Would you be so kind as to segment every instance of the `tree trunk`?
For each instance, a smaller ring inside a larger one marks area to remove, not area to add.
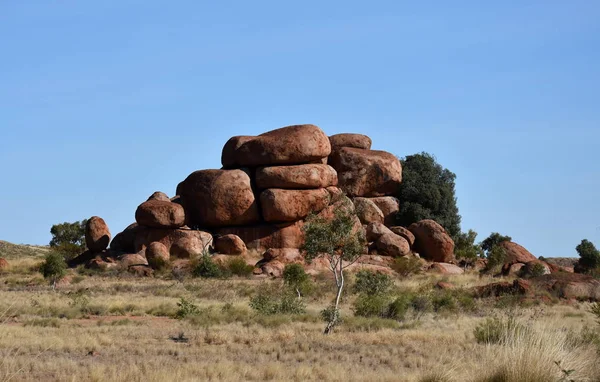
[[[339,316],[339,304],[341,297],[342,292],[344,285],[344,277],[343,273],[342,262],[340,261],[339,265],[339,269],[334,270],[336,278],[337,289],[337,293],[335,302],[333,315],[330,319],[324,331],[324,334],[329,334],[337,324]],[[339,276],[337,275],[339,271]]]

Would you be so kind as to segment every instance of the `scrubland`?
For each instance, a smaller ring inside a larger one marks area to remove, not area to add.
[[[125,274],[106,275],[72,272],[69,283],[59,283],[55,291],[35,270],[39,257],[22,257],[11,260],[11,268],[0,275],[0,381],[171,381],[222,380],[443,381],[600,381],[600,327],[587,302],[548,299],[544,302],[518,299],[513,296],[475,300],[469,293],[472,287],[496,280],[476,274],[445,276],[426,274],[394,279],[393,295],[413,295],[413,302],[401,318],[358,317],[352,312],[356,295],[352,293],[352,276],[343,298],[342,323],[332,334],[324,335],[320,313],[333,297],[333,285],[325,274],[314,279],[310,291],[302,298],[307,310],[299,314],[259,314],[249,306],[250,299],[262,288],[283,289],[281,280],[257,279],[235,277],[227,279],[173,278],[167,272],[154,278],[138,278]],[[453,283],[457,288],[446,291],[433,287],[441,280]]]

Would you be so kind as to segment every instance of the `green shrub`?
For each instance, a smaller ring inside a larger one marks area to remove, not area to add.
[[[250,307],[258,313],[263,315],[284,314],[300,314],[305,313],[306,309],[304,302],[300,299],[292,292],[286,289],[275,289],[264,286],[257,291],[257,294],[250,299]]]
[[[487,257],[488,262],[483,272],[495,272],[499,271],[499,268],[502,267],[505,262],[506,258],[506,253],[504,249],[497,245],[488,250]]]
[[[353,305],[353,311],[356,316],[365,317],[381,317],[383,318],[387,316],[388,309],[389,303],[389,297],[380,295],[375,295],[361,294],[355,301]]]
[[[529,272],[530,277],[539,277],[544,275],[545,273],[546,275],[546,268],[543,264],[539,263],[534,263]]]
[[[515,318],[510,317],[506,319],[494,318],[489,318],[485,321],[477,326],[474,330],[474,335],[477,342],[487,344],[501,344],[506,342],[508,338],[517,336],[521,334],[526,333],[529,329],[525,326],[517,322]]]
[[[422,270],[422,266],[421,261],[417,258],[413,256],[406,256],[404,257],[400,257],[395,259],[395,260],[391,266],[393,270],[403,277],[407,277],[414,274],[419,274]]]
[[[381,273],[368,270],[360,270],[356,275],[356,280],[353,286],[353,293],[364,294],[370,296],[383,295],[389,293],[393,283],[392,279],[388,275]]]
[[[283,274],[283,279],[285,284],[296,290],[302,294],[303,285],[304,286],[310,283],[310,279],[309,275],[305,272],[304,268],[301,264],[297,264],[288,264],[284,267]]]
[[[194,267],[192,272],[193,276],[197,277],[208,278],[217,278],[222,277],[223,273],[220,267],[215,263],[210,255],[204,252],[200,258],[197,263]]]
[[[410,306],[417,314],[421,314],[429,312],[433,310],[433,305],[429,297],[425,295],[414,295],[410,300]]]
[[[50,280],[50,282],[54,284],[63,277],[66,273],[67,265],[63,255],[54,251],[52,251],[46,255],[45,260],[42,264],[40,270],[44,278]]]
[[[196,316],[200,314],[200,309],[194,304],[190,301],[182,297],[178,303],[177,302],[178,309],[174,317],[178,319],[183,319],[192,316]]]
[[[254,267],[246,263],[244,259],[240,257],[233,257],[227,261],[226,265],[226,269],[233,275],[243,277],[247,277],[251,276],[253,271]]]
[[[391,319],[400,320],[400,321],[405,319],[407,313],[410,306],[410,302],[408,296],[400,296],[390,303],[388,307],[386,316]]]

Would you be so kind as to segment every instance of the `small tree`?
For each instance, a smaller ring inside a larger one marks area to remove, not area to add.
[[[511,241],[513,239],[509,236],[505,236],[496,232],[494,233],[493,233],[480,244],[481,248],[489,254],[489,253],[494,247],[503,242],[507,241]]]
[[[67,266],[63,255],[54,251],[52,251],[46,255],[45,260],[42,265],[40,270],[44,278],[50,281],[54,290],[56,286],[56,282],[60,280],[66,274],[66,270]]]
[[[67,258],[71,258],[79,254],[84,251],[86,247],[85,240],[85,229],[87,220],[84,220],[71,223],[65,222],[60,224],[56,224],[52,226],[50,231],[52,238],[49,244],[54,250],[62,253]]]
[[[580,257],[580,258],[577,264],[578,271],[583,272],[587,272],[595,269],[600,267],[600,251],[595,247],[593,243],[585,239],[575,248]]]
[[[301,290],[303,285],[307,283],[309,279],[309,275],[305,273],[303,266],[300,264],[293,263],[295,264],[289,264],[284,267],[283,274],[283,279],[285,284],[296,291],[298,298],[302,298]]]
[[[308,262],[318,257],[323,257],[329,262],[329,268],[334,276],[337,291],[335,300],[331,308],[324,311],[322,315],[327,322],[324,334],[330,333],[339,321],[339,305],[344,285],[344,270],[358,260],[364,249],[365,238],[354,231],[355,222],[351,213],[343,208],[336,212],[333,219],[329,221],[316,216],[311,216],[303,228],[305,235],[305,243],[303,248],[306,252]]]
[[[479,257],[483,257],[484,253],[483,249],[480,244],[475,244],[477,234],[474,230],[470,230],[466,233],[462,232],[457,235],[455,239],[455,252],[456,258],[461,259],[472,261]]]

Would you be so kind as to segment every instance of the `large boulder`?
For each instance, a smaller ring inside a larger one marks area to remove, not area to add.
[[[85,231],[85,239],[87,247],[90,251],[95,252],[100,252],[104,250],[108,247],[111,237],[111,235],[108,226],[102,218],[94,216],[87,220]]]
[[[531,282],[541,288],[549,291],[557,295],[562,298],[595,301],[600,301],[600,281],[590,276],[581,274],[564,272],[558,272],[549,274],[531,279]]]
[[[134,251],[137,252],[144,250],[153,242],[161,242],[169,251],[170,257],[177,258],[189,258],[195,255],[201,254],[205,249],[209,249],[212,244],[212,235],[207,232],[197,230],[193,230],[183,227],[179,229],[151,228],[141,227],[136,232],[134,244]]]
[[[157,242],[152,242],[146,249],[145,253],[148,264],[153,267],[159,267],[163,265],[168,263],[170,259],[170,254],[168,249],[163,243]]]
[[[446,263],[450,262],[454,260],[454,243],[452,239],[442,226],[432,220],[427,219],[412,224],[409,228],[410,232],[415,236],[414,250],[423,258],[432,261]]]
[[[203,227],[217,227],[243,225],[257,223],[260,219],[259,211],[251,185],[251,180],[247,173],[241,170],[202,170],[191,173],[177,188],[177,193],[180,197],[180,201],[184,208],[191,224]]]
[[[351,196],[364,196],[368,197],[383,196],[396,193],[402,180],[402,168],[399,159],[391,153],[380,151],[367,150],[355,148],[344,147],[334,152],[331,156],[328,163],[338,172],[338,186]]]
[[[220,236],[215,239],[214,244],[215,251],[220,254],[233,255],[241,255],[245,253],[247,249],[245,244],[239,236],[231,234]]]
[[[110,243],[110,249],[116,251],[131,253],[135,252],[135,243],[136,237],[139,231],[144,229],[136,223],[132,223],[121,232],[116,235],[115,236]]]
[[[394,257],[399,257],[406,256],[410,254],[410,248],[409,244],[406,239],[393,233],[389,233],[381,236],[376,242],[377,254],[384,255]]]
[[[304,218],[312,212],[316,213],[322,210],[329,205],[330,199],[329,193],[326,189],[302,190],[268,189],[261,193],[260,198],[260,202],[262,210],[262,215],[265,221],[270,222],[287,222],[296,221]]]
[[[536,261],[538,259],[533,255],[526,249],[520,245],[516,243],[509,241],[503,241],[499,245],[505,252],[505,264],[524,263],[528,263],[532,261]]]
[[[215,233],[221,235],[233,234],[240,237],[245,243],[247,248],[260,251],[264,251],[270,248],[300,248],[304,242],[304,234],[302,230],[303,224],[302,220],[297,222],[281,224],[264,224],[252,226],[228,227],[218,229]]]
[[[156,228],[177,228],[182,227],[185,223],[185,215],[184,208],[179,204],[168,201],[155,199],[144,202],[138,207],[135,214],[136,221],[139,225]]]
[[[147,259],[143,253],[137,253],[133,254],[126,254],[122,256],[119,260],[122,267],[126,269],[127,268],[132,266],[141,265],[148,265]]]
[[[257,169],[255,181],[259,189],[277,188],[288,189],[313,189],[324,188],[337,185],[337,173],[331,166],[324,164],[305,164],[303,165],[262,167]]]
[[[396,216],[400,208],[398,199],[394,197],[390,196],[385,196],[381,197],[377,197],[369,198],[381,211],[384,217],[384,221],[383,221],[386,226],[391,226],[395,224],[396,220]]]
[[[371,199],[362,197],[357,197],[352,200],[355,206],[356,213],[362,224],[369,224],[375,222],[384,223],[384,214],[380,209]]]
[[[368,136],[360,134],[346,133],[342,133],[340,134],[336,134],[329,137],[330,142],[332,151],[334,151],[343,147],[348,147],[369,150],[371,149],[372,140]]]
[[[366,238],[368,242],[376,242],[382,236],[388,234],[393,234],[393,232],[383,224],[379,222],[371,222],[366,228]]]
[[[393,226],[388,228],[396,234],[405,238],[408,242],[411,247],[414,245],[415,241],[415,236],[407,228],[399,226]]]
[[[430,266],[429,270],[432,272],[438,273],[446,275],[463,274],[464,270],[461,268],[453,264],[445,263],[434,263]]]
[[[313,163],[329,156],[331,149],[329,139],[319,127],[312,125],[294,125],[270,131],[255,137],[243,136],[233,137],[225,144],[222,154],[222,163],[225,168],[232,168],[294,164]]]

